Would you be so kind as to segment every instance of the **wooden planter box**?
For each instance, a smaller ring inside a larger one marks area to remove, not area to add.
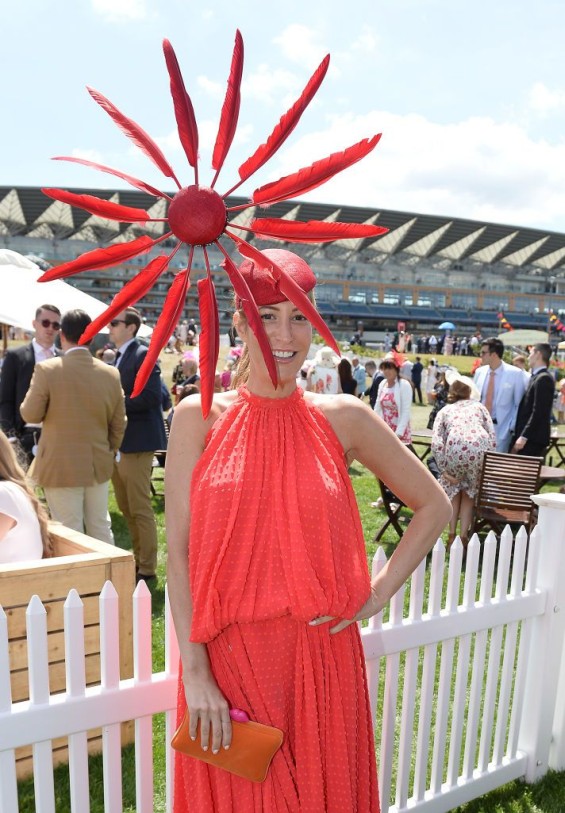
[[[120,672],[122,679],[133,676],[132,623],[132,594],[135,588],[135,563],[131,553],[67,528],[58,523],[50,523],[50,530],[53,536],[54,556],[48,559],[4,565],[0,569],[0,602],[8,618],[12,699],[16,702],[29,699],[26,630],[26,608],[33,595],[38,595],[47,611],[48,647],[51,694],[66,690],[65,679],[63,607],[68,594],[72,587],[76,589],[84,605],[86,679],[88,685],[100,683],[99,616],[98,596],[107,580],[112,581],[120,599]],[[18,779],[32,774],[31,747],[19,749],[17,753]],[[64,739],[53,741],[53,760],[56,765],[68,760],[66,743]],[[101,751],[101,730],[89,731],[89,752]],[[123,742],[131,741],[133,724],[123,726]]]

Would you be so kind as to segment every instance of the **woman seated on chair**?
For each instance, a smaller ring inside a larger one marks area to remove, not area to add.
[[[440,472],[440,482],[452,504],[453,511],[449,526],[448,547],[454,541],[459,520],[461,541],[466,546],[473,515],[474,501],[479,482],[483,456],[486,451],[493,451],[497,447],[491,415],[480,402],[480,394],[471,379],[451,370],[445,374],[449,384],[448,403],[438,414],[433,427],[431,450]]]

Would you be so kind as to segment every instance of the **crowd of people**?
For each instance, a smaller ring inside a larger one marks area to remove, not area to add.
[[[36,310],[32,342],[6,353],[0,378],[0,417],[3,433],[18,446],[37,486],[41,486],[51,516],[69,527],[110,543],[114,542],[108,508],[108,487],[111,479],[119,508],[127,522],[135,557],[137,579],[150,581],[156,577],[157,531],[150,496],[150,480],[155,450],[165,450],[175,411],[183,399],[200,394],[198,326],[193,320],[182,322],[167,347],[179,356],[169,384],[164,381],[157,364],[141,396],[131,399],[134,380],[147,349],[136,337],[142,320],[133,307],[118,315],[109,325],[110,342],[93,355],[78,339],[91,321],[86,313],[74,310],[62,316],[56,305],[44,304]],[[457,375],[455,369],[438,363],[436,358],[416,356],[413,362],[395,349],[363,363],[355,352],[339,358],[330,347],[321,347],[301,365],[296,381],[297,388],[316,394],[348,394],[366,401],[407,447],[411,448],[411,406],[429,404],[428,429],[434,429],[432,467],[453,504],[453,513],[447,540],[451,542],[460,519],[462,540],[467,540],[482,454],[486,449],[543,456],[548,445],[551,421],[565,419],[565,378],[556,390],[554,377],[546,371],[552,353],[549,345],[535,345],[529,357],[516,353],[510,364],[503,360],[504,348],[499,339],[482,339],[478,352],[481,362],[472,380]],[[243,348],[240,340],[232,343],[215,380],[215,393],[231,391]],[[428,336],[414,342],[429,352]],[[411,335],[404,334],[405,347],[413,342]]]

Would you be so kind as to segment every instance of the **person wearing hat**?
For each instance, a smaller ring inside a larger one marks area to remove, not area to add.
[[[323,346],[317,350],[312,363],[307,374],[307,390],[313,392],[320,394],[337,394],[342,392],[338,367],[340,362],[340,357],[333,351],[331,347]]]
[[[400,376],[403,358],[393,351],[384,356],[380,364],[380,369],[384,376],[384,380],[380,383],[374,410],[385,422],[405,445],[411,444],[411,433],[410,420],[412,400],[412,387],[408,380]]]
[[[451,501],[453,510],[449,525],[448,546],[454,541],[459,521],[461,542],[466,546],[473,515],[474,500],[478,487],[484,452],[496,450],[496,438],[492,419],[486,407],[480,403],[480,392],[470,378],[460,375],[456,370],[448,370],[445,377],[449,385],[448,403],[438,414],[433,427],[431,451],[440,472],[440,483]]]
[[[258,785],[179,753],[175,760],[175,811],[321,810],[341,810],[375,811],[379,809],[372,725],[358,621],[379,612],[431,548],[450,515],[449,500],[423,465],[361,400],[350,395],[322,395],[297,388],[296,379],[310,350],[313,323],[328,336],[329,332],[317,313],[301,299],[305,293],[312,304],[315,276],[304,260],[289,251],[273,248],[238,268],[257,306],[259,320],[244,300],[237,299],[234,323],[245,346],[232,391],[215,394],[207,418],[203,417],[198,397],[185,398],[176,409],[168,448],[165,479],[169,594],[182,662],[178,715],[189,711],[190,733],[214,753],[231,745],[230,707],[243,710],[252,720],[282,729],[285,737],[264,782]],[[387,565],[370,582],[362,527],[347,468],[355,458],[388,484],[416,513]],[[279,288],[279,273],[291,279],[294,304]],[[264,356],[274,359],[276,387]]]

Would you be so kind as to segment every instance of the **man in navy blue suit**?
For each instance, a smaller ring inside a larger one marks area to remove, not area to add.
[[[109,335],[117,350],[116,365],[119,370],[125,397],[127,426],[112,478],[117,503],[127,522],[132,539],[132,546],[136,562],[137,580],[149,581],[155,578],[157,558],[157,529],[151,501],[151,476],[154,451],[166,448],[167,439],[165,434],[162,409],[162,391],[159,365],[155,365],[145,386],[139,396],[131,398],[135,380],[148,349],[135,338],[141,325],[140,315],[135,308],[127,308],[110,322]]]
[[[547,371],[552,351],[551,346],[547,343],[538,343],[530,350],[529,363],[531,378],[527,389],[520,403],[517,415],[512,452],[520,454],[544,457],[550,441],[551,419],[555,387],[554,377]]]

